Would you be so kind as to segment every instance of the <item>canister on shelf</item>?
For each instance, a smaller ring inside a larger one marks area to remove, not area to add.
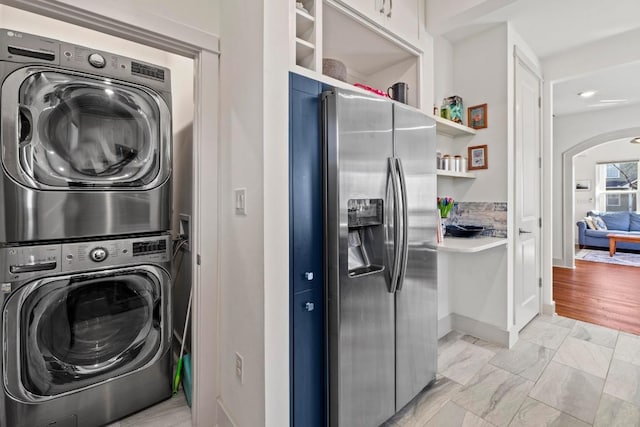
[[[442,162],[441,169],[444,170],[450,170],[451,166],[451,156],[447,154],[446,154],[442,156]]]
[[[437,151],[436,154],[436,167],[437,169],[441,169],[442,167],[442,153],[439,151]]]
[[[467,158],[463,156],[461,160],[461,165],[460,172],[466,173],[467,171]]]
[[[462,166],[462,156],[458,155],[456,155],[454,156],[453,165],[453,171],[457,172],[461,172]]]

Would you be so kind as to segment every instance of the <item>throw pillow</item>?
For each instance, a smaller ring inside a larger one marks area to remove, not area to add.
[[[606,230],[608,229],[607,226],[604,221],[601,217],[598,216],[593,218],[594,224],[597,230]]]
[[[588,229],[596,229],[596,227],[594,223],[593,218],[588,216],[584,218],[584,222],[586,223]]]

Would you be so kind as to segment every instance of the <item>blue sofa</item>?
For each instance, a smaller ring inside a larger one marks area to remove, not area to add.
[[[585,221],[581,220],[577,222],[579,237],[579,243],[580,249],[587,246],[609,248],[609,239],[605,236],[610,233],[621,234],[630,234],[640,236],[640,213],[630,212],[608,212],[588,211],[587,216],[600,216],[607,226],[607,230],[596,230],[588,228]],[[617,242],[616,249],[640,250],[640,243],[624,242]]]

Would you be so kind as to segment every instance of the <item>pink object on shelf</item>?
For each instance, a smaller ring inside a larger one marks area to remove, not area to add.
[[[355,83],[354,86],[358,87],[376,94],[380,96],[386,97],[389,98],[388,94],[384,91],[359,83]]]

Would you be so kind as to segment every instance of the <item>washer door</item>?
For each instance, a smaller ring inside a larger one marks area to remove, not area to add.
[[[29,67],[15,71],[7,77],[2,87],[3,127],[11,127],[3,133],[3,144],[6,151],[4,161],[7,169],[13,178],[22,183],[36,189],[64,190],[111,189],[146,189],[155,187],[167,179],[170,168],[170,119],[168,107],[158,95],[143,87],[91,76],[40,67]]]
[[[14,311],[18,320],[17,328],[5,327],[9,351],[5,374],[7,388],[14,396],[29,400],[56,396],[93,385],[137,370],[158,358],[168,346],[166,332],[169,328],[166,291],[169,278],[163,270],[152,267],[139,267],[40,280],[23,287],[8,301],[4,319],[10,323]],[[12,381],[12,370],[15,366],[20,378]]]

